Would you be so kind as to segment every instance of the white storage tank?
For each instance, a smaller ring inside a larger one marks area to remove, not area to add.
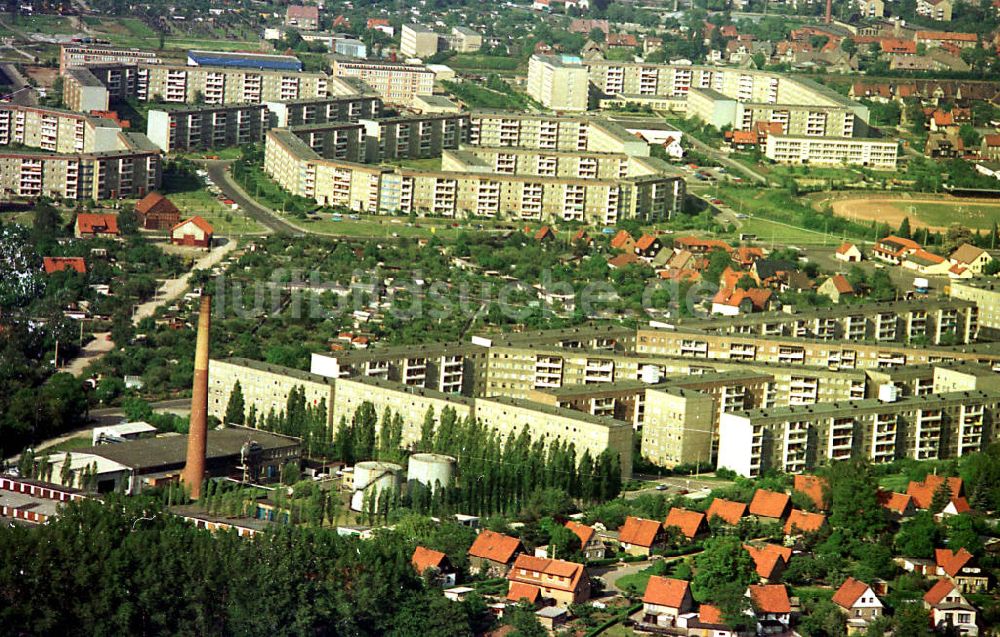
[[[351,510],[358,511],[363,511],[366,495],[373,491],[377,498],[380,493],[388,489],[399,490],[401,485],[402,466],[393,463],[372,461],[358,462],[354,468],[354,490],[351,501]]]
[[[407,477],[407,481],[416,481],[427,486],[433,491],[439,483],[443,487],[450,486],[453,475],[456,458],[447,455],[428,453],[417,453],[409,457]]]

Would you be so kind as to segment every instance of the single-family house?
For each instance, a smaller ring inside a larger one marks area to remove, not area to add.
[[[157,192],[151,192],[135,204],[135,210],[141,227],[148,230],[168,230],[180,221],[180,211],[167,197]]]
[[[909,239],[890,235],[878,241],[873,248],[871,252],[872,257],[881,261],[895,265],[901,264],[907,256],[922,248],[919,244]]]
[[[537,589],[539,597],[545,600],[551,600],[558,606],[564,608],[572,604],[582,603],[590,598],[590,579],[585,568],[582,564],[556,559],[541,558],[522,553],[518,555],[507,575],[511,589],[526,590],[530,587]]]
[[[704,513],[689,510],[677,507],[673,507],[669,512],[663,524],[664,529],[676,528],[687,540],[693,540],[700,534],[705,533],[708,529],[706,518]]]
[[[952,264],[964,267],[976,275],[982,274],[986,266],[994,260],[985,249],[965,243],[960,246],[950,255],[949,260]]]
[[[780,521],[787,516],[791,507],[790,496],[786,494],[762,489],[757,489],[749,507],[749,513],[763,521],[776,522]]]
[[[884,491],[880,490],[878,493],[878,500],[881,506],[887,510],[891,516],[897,519],[912,516],[916,510],[912,496],[895,492]]]
[[[816,292],[820,295],[828,297],[835,303],[840,303],[842,299],[851,298],[855,296],[855,290],[851,284],[843,274],[835,274],[829,278],[817,288]]]
[[[534,240],[540,242],[545,242],[554,240],[556,237],[555,233],[550,226],[544,225],[534,234]]]
[[[750,585],[746,593],[750,600],[753,613],[757,621],[757,634],[774,634],[787,632],[790,628],[791,603],[786,588],[783,584],[769,584],[765,585]]]
[[[211,248],[214,231],[213,227],[205,220],[199,216],[194,216],[171,227],[171,243],[177,245],[207,248]]]
[[[451,565],[446,555],[442,552],[426,548],[421,546],[417,546],[411,558],[411,563],[419,575],[427,574],[442,587],[446,586],[450,587],[456,585],[456,571]]]
[[[972,637],[978,635],[977,612],[960,590],[955,583],[948,579],[941,579],[923,596],[924,607],[930,611],[932,625],[936,628],[943,631],[950,628],[962,634]]]
[[[118,238],[120,234],[117,222],[117,215],[112,214],[94,213],[79,213],[76,218],[74,229],[74,236],[77,238]]]
[[[630,555],[650,555],[653,549],[662,544],[664,535],[662,525],[659,521],[645,519],[632,516],[628,516],[620,529],[618,538],[623,550]]]
[[[786,536],[794,536],[818,531],[826,522],[826,516],[822,514],[813,513],[797,509],[792,509],[784,525],[784,532]]]
[[[935,474],[928,474],[923,482],[910,481],[907,490],[907,494],[913,498],[915,507],[919,509],[928,509],[932,502],[936,490],[940,488],[943,482],[947,481],[952,498],[962,497],[963,487],[963,480],[959,477],[951,477],[945,478]]]
[[[902,262],[902,267],[913,270],[923,275],[936,276],[947,276],[953,265],[950,261],[940,256],[922,249],[917,249],[906,256]]]
[[[483,530],[478,535],[469,550],[470,568],[471,572],[487,572],[498,575],[505,575],[517,555],[525,551],[519,539],[488,530]]]
[[[46,274],[63,271],[73,271],[82,274],[86,274],[86,266],[84,258],[80,257],[43,257],[43,267]]]
[[[622,251],[629,254],[634,254],[636,241],[627,230],[621,230],[610,240],[610,247],[614,249]]]
[[[714,498],[706,512],[706,517],[710,524],[714,518],[715,519],[732,526],[738,525],[740,521],[747,512],[747,506],[745,503],[732,501],[720,498]]]
[[[842,609],[846,615],[847,634],[851,635],[866,632],[870,622],[884,614],[884,607],[870,585],[849,576],[838,589],[831,600]]]
[[[688,581],[655,575],[650,577],[643,598],[643,623],[663,627],[674,627],[679,616],[691,611],[693,607],[693,599]]]
[[[768,311],[774,308],[777,302],[772,290],[758,287],[746,289],[738,288],[725,288],[716,293],[712,301],[712,313],[727,316],[735,316],[741,314],[745,314]]]
[[[777,582],[787,566],[792,554],[791,548],[769,543],[763,544],[744,544],[743,547],[754,560],[756,572],[761,579],[761,583],[767,584]]]
[[[587,560],[593,560],[604,559],[606,552],[606,546],[593,527],[572,520],[565,522],[565,527],[574,532],[579,538],[581,542],[581,550]]]
[[[826,504],[826,492],[829,488],[827,479],[818,476],[806,474],[798,474],[794,476],[793,490],[804,494],[810,499],[818,510],[824,510],[827,508]]]
[[[641,258],[646,260],[650,260],[658,254],[662,250],[662,245],[658,237],[648,234],[644,234],[636,241],[634,250],[636,255]]]
[[[957,552],[947,549],[935,549],[936,574],[950,578],[963,593],[974,593],[986,590],[989,585],[989,577],[988,572],[980,567],[974,555],[964,548],[960,548]]]

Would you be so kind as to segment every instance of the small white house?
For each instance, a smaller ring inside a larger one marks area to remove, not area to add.
[[[834,257],[838,260],[849,263],[858,263],[863,259],[863,255],[858,247],[852,243],[846,242],[839,247],[835,253]]]

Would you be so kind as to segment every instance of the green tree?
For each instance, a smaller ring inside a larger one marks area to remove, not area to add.
[[[952,496],[952,491],[948,480],[946,479],[941,481],[938,487],[933,494],[929,509],[933,513],[940,513],[948,504],[951,500]]]
[[[547,632],[542,626],[534,613],[534,608],[520,603],[519,605],[507,608],[504,613],[503,623],[514,627],[514,631],[508,634],[512,637],[547,637]]]
[[[237,380],[230,395],[225,414],[225,423],[230,424],[245,425],[245,403],[240,382]]]
[[[434,447],[435,417],[433,407],[428,407],[421,427],[421,435],[419,445],[420,451],[427,452],[431,451]]]
[[[910,238],[912,233],[909,218],[905,216],[898,229],[897,234],[902,237],[906,238]]]
[[[758,581],[755,564],[748,552],[742,547],[742,542],[738,537],[717,535],[706,542],[704,551],[695,557],[695,574],[691,584],[692,595],[700,602],[705,602],[728,605],[730,611],[737,611],[741,609],[734,608],[735,600],[743,596],[748,586]]]
[[[884,509],[878,501],[878,481],[869,463],[853,460],[831,464],[825,475],[829,485],[830,523],[832,527],[844,533],[849,540],[861,540],[874,538],[884,532],[888,525]]]
[[[932,513],[925,511],[920,511],[909,520],[903,523],[894,540],[895,549],[900,555],[917,558],[930,559],[934,557],[934,550],[942,540],[942,531],[935,521]]]
[[[63,458],[60,473],[60,484],[64,486],[72,486],[73,475],[72,464],[72,457],[68,450]]]

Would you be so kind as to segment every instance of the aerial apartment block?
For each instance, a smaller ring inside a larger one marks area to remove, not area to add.
[[[141,101],[162,101],[170,103],[192,103],[219,104],[256,103],[325,97],[331,93],[330,78],[324,73],[313,73],[211,66],[152,65],[141,64],[137,68],[136,97]]]
[[[435,73],[426,66],[386,62],[375,62],[334,59],[332,63],[332,77],[337,78],[354,78],[363,82],[387,103],[407,106],[411,105],[416,95],[433,95]]]
[[[773,161],[784,164],[839,165],[850,165],[867,167],[879,170],[895,170],[897,165],[898,143],[894,140],[844,137],[814,137],[787,135],[769,135],[765,145],[764,156]]]
[[[161,61],[158,52],[122,47],[73,43],[60,46],[60,75],[65,75],[68,69],[108,63],[135,65],[141,63],[156,64]]]
[[[373,119],[380,116],[382,108],[382,99],[373,95],[338,95],[328,97],[265,102],[270,114],[270,127],[286,127],[337,122],[356,122],[362,119]]]
[[[88,68],[78,67],[67,69],[63,76],[63,104],[68,108],[76,112],[87,113],[94,111],[105,111],[109,110],[110,98],[108,89]]]
[[[536,54],[529,59],[527,94],[547,108],[556,111],[587,111],[589,103],[589,84],[588,71],[578,57],[563,55],[541,55]]]
[[[403,24],[401,33],[400,51],[404,56],[422,58],[436,54],[439,49],[439,35],[433,29],[417,24]]]
[[[261,143],[268,126],[268,108],[263,104],[243,104],[226,106],[184,106],[177,108],[158,108],[150,110],[147,115],[147,137],[166,153],[192,150],[204,150]]]

